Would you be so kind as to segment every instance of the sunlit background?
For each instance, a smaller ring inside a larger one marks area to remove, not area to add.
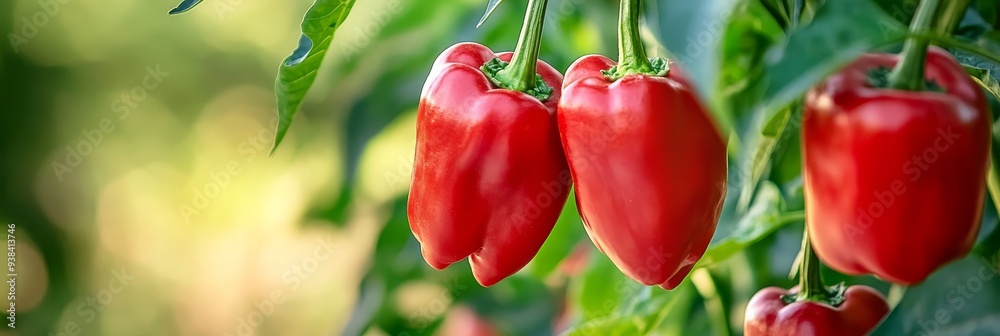
[[[317,79],[280,149],[268,157],[276,121],[274,82],[279,63],[297,46],[300,20],[312,1],[209,0],[187,13],[171,17],[165,13],[180,1],[0,0],[0,108],[0,224],[14,223],[17,243],[17,329],[0,328],[0,335],[540,335],[562,332],[585,321],[599,330],[609,330],[610,316],[624,306],[632,324],[666,335],[703,334],[741,329],[744,303],[765,285],[792,286],[787,274],[801,242],[801,220],[713,267],[699,269],[674,292],[643,287],[624,277],[587,239],[572,199],[537,257],[523,271],[486,290],[475,284],[466,261],[439,272],[425,265],[405,220],[405,200],[412,163],[418,95],[435,56],[455,42],[478,41],[500,52],[513,49],[527,0],[507,0],[480,29],[474,28],[485,8],[486,0],[359,0],[336,36]],[[617,0],[550,0],[541,58],[562,71],[583,54],[617,55],[615,29]],[[750,210],[759,217],[778,222],[781,212],[803,210],[797,143],[793,140],[770,177],[780,185],[768,184]],[[828,280],[872,285],[898,302],[888,285],[871,277],[849,278],[831,272]],[[724,215],[719,230],[756,230],[755,223]],[[996,226],[995,211],[988,205],[988,230]],[[731,189],[727,208],[739,194]],[[664,56],[662,49],[650,49],[650,54]]]
[[[516,40],[524,1],[508,1],[482,29],[473,28],[485,5],[480,1],[360,0],[336,38],[318,79],[281,149],[268,158],[275,121],[273,84],[278,64],[296,45],[301,17],[311,2],[211,0],[185,15],[167,16],[172,1],[17,0],[0,2],[0,24],[7,38],[0,48],[0,108],[3,114],[0,220],[17,225],[19,281],[17,334],[152,335],[335,335],[346,328],[357,303],[362,279],[372,266],[374,243],[407,191],[414,139],[414,114],[421,85],[436,54],[457,41],[480,41],[498,50],[510,50]],[[613,51],[607,39],[581,17],[592,15],[613,23],[613,2],[602,13],[597,6],[578,7],[567,1],[567,8],[550,22],[549,36],[560,30],[573,33],[552,41],[542,56],[561,69],[583,52]],[[387,300],[420,327],[450,310],[451,298],[437,282],[414,280]],[[452,310],[459,322],[472,319],[468,308]],[[456,266],[450,276],[468,273],[466,264]]]

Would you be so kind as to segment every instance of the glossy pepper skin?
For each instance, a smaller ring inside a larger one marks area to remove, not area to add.
[[[990,118],[985,95],[949,54],[940,48],[931,47],[926,60],[926,77],[946,92],[918,92],[873,88],[867,81],[869,71],[881,67],[892,68],[898,56],[886,54],[865,55],[812,90],[805,101],[805,120],[803,126],[804,176],[809,230],[814,233],[814,246],[820,259],[832,268],[851,275],[872,273],[885,280],[906,285],[920,283],[941,266],[967,254],[975,242],[983,210],[990,144]]]
[[[670,290],[680,283],[704,253],[714,233],[725,195],[727,160],[726,146],[707,114],[675,67],[665,76],[631,74],[613,82],[600,72],[615,67],[615,62],[605,56],[594,55],[581,58],[568,69],[558,113],[560,134],[576,187],[577,204],[588,234],[599,250],[606,254],[622,272],[644,285],[657,285]]]
[[[423,257],[430,266],[440,270],[469,256],[475,279],[484,286],[489,286],[516,272],[530,261],[549,234],[568,196],[571,180],[559,141],[555,116],[556,104],[560,97],[561,74],[545,62],[537,61],[537,72],[554,91],[544,103],[525,93],[495,87],[479,68],[496,57],[509,62],[512,53],[495,54],[485,46],[473,43],[460,43],[444,51],[436,61],[422,92],[417,119],[417,143],[408,206],[410,228],[420,243]]]
[[[791,293],[786,289],[775,287],[764,288],[751,298],[746,309],[743,333],[747,336],[798,336],[802,335],[821,336],[862,336],[872,331],[890,310],[885,298],[878,291],[866,286],[857,285],[846,288],[843,302],[835,307],[825,303],[806,300],[786,304],[782,297]]]

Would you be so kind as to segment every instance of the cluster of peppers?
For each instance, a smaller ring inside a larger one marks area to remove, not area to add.
[[[620,64],[599,55],[582,57],[568,69],[565,81],[557,71],[537,57],[546,0],[531,0],[516,51],[496,54],[483,45],[463,42],[448,49],[437,59],[424,88],[418,110],[416,154],[408,205],[410,225],[421,246],[424,259],[438,270],[468,257],[476,280],[487,287],[518,271],[533,258],[553,227],[574,184],[580,215],[592,240],[623,272],[641,283],[671,289],[678,285],[704,253],[713,235],[725,195],[727,155],[725,142],[683,78],[662,59],[648,60],[639,37],[640,0],[621,1]]]
[[[416,153],[408,206],[410,225],[427,263],[438,270],[468,257],[476,280],[487,287],[517,272],[533,258],[549,234],[573,188],[579,211],[592,242],[625,274],[643,284],[672,289],[678,286],[705,252],[714,233],[725,196],[727,177],[727,145],[676,64],[657,58],[648,59],[639,36],[640,0],[621,0],[618,63],[602,55],[582,56],[563,75],[538,57],[546,0],[531,0],[515,52],[498,54],[477,43],[459,43],[439,55],[424,86],[418,112]],[[986,97],[952,56],[920,39],[909,39],[901,56],[869,53],[812,89],[805,99],[802,133],[807,223],[797,289],[763,288],[748,304],[745,326],[746,335],[842,334],[863,336],[890,311],[885,298],[869,286],[825,287],[819,277],[819,259],[835,270],[851,275],[872,274],[894,283],[910,285],[922,282],[938,268],[969,253],[981,219],[989,151],[990,122]],[[913,24],[915,30],[927,28],[938,1],[923,0]]]

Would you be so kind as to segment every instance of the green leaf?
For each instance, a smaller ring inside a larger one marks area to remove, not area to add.
[[[986,92],[990,94],[996,99],[1000,99],[1000,65],[995,64],[990,68],[982,68],[970,65],[963,65],[967,73],[975,79],[983,88]]]
[[[712,243],[700,261],[696,264],[695,268],[708,267],[721,262],[772,233],[784,225],[795,220],[797,215],[789,217],[782,214],[784,204],[780,189],[770,181],[765,181],[758,190],[753,206],[749,209],[748,213],[740,218],[735,230],[727,235],[722,239]]]
[[[576,328],[572,329],[560,335],[567,336],[611,335],[639,335],[643,334],[640,323],[641,317],[637,316],[627,316],[625,317],[617,317],[594,320],[590,320],[582,324]]]
[[[952,336],[969,335],[1000,335],[1000,301],[995,299],[1000,296],[1000,275],[997,275],[998,259],[973,254],[937,271],[922,284],[907,289],[901,301],[872,335],[948,335]]]
[[[1000,80],[997,79],[1000,74],[1000,65],[993,63],[983,62],[974,56],[963,53],[958,53],[958,57],[967,73],[977,81],[981,85],[985,92],[990,94],[989,100],[994,107],[993,116],[994,121],[999,113],[1000,115],[1000,110],[996,110],[997,102],[1000,101]],[[987,185],[993,201],[996,208],[1000,208],[1000,124],[995,123],[992,128],[992,134],[991,159]],[[991,68],[981,68],[976,66],[966,65],[970,63],[975,63],[976,65],[985,66]]]
[[[204,0],[183,0],[179,5],[168,12],[169,16],[170,15],[180,14],[188,11],[194,7],[202,2]]]
[[[298,47],[280,65],[275,85],[279,120],[271,153],[275,151],[287,132],[293,118],[309,89],[312,85],[337,30],[348,16],[356,0],[317,0],[306,13],[301,25],[302,33]]]
[[[629,300],[642,290],[643,286],[622,274],[606,255],[594,249],[591,253],[591,263],[581,276],[571,283],[570,290],[575,304],[586,320],[595,320],[614,315],[619,312],[624,310]]]
[[[740,189],[741,193],[737,205],[737,213],[743,213],[748,205],[765,170],[769,164],[776,148],[778,147],[780,141],[786,141],[791,137],[783,137],[782,135],[791,116],[792,107],[789,107],[776,114],[768,121],[764,124],[758,137],[754,138],[757,145],[749,158],[751,165],[751,169],[748,176],[742,179],[743,184]]]
[[[490,0],[487,6],[486,12],[484,14],[476,26],[477,28],[481,26],[492,14],[503,0]]]
[[[696,297],[696,290],[690,281],[685,281],[673,291],[667,291],[656,288],[640,286],[636,292],[630,294],[630,303],[624,303],[614,309],[615,313],[597,317],[584,314],[584,322],[560,335],[639,335],[662,334],[663,329],[670,329],[677,332],[666,334],[679,334],[683,329],[685,319],[692,311],[688,308]]]
[[[722,63],[722,56],[721,52],[723,36],[731,15],[734,11],[738,2],[734,0],[710,0],[696,1],[660,0],[653,3],[653,13],[657,14],[655,22],[650,24],[656,32],[659,40],[686,72],[694,85],[694,90],[708,106],[721,132],[726,135],[732,129],[735,121],[723,96],[721,84],[719,80]]]
[[[771,51],[773,56],[767,65],[767,88],[758,108],[762,108],[768,116],[765,120],[769,120],[796,99],[800,98],[814,85],[852,61],[864,53],[902,39],[907,29],[891,18],[869,0],[838,0],[828,1],[819,8],[810,24],[801,27],[791,32],[786,43]]]

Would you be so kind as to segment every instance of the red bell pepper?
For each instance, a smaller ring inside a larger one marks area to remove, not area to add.
[[[795,336],[799,335],[822,336],[863,336],[873,330],[888,313],[890,309],[885,298],[879,292],[868,286],[858,285],[845,288],[842,283],[831,287],[825,286],[821,277],[820,262],[812,248],[809,230],[804,233],[802,248],[802,257],[798,266],[799,285],[790,291],[777,287],[764,288],[752,297],[746,308],[744,323],[744,335],[749,336]]]
[[[861,336],[869,334],[889,311],[889,307],[885,299],[879,292],[868,286],[856,285],[847,288],[843,294],[842,303],[836,306],[812,300],[791,301],[798,291],[796,287],[791,291],[777,287],[764,288],[751,298],[746,309],[746,315],[744,323],[744,336],[793,336],[800,335],[823,336]]]
[[[489,286],[516,272],[530,261],[549,234],[568,196],[571,180],[559,140],[555,112],[560,95],[561,74],[545,62],[536,60],[545,1],[533,0],[529,6],[529,15],[516,52],[495,54],[489,48],[473,43],[456,44],[439,56],[424,87],[418,111],[416,152],[408,204],[408,215],[411,229],[420,243],[423,256],[430,266],[440,270],[469,256],[474,276],[482,286]]]
[[[622,0],[620,21],[620,64],[600,55],[584,56],[568,69],[558,113],[560,134],[576,187],[578,207],[588,233],[599,250],[608,255],[621,271],[640,283],[672,289],[681,282],[704,253],[714,233],[725,195],[727,174],[727,147],[704,108],[678,72],[661,59],[647,60],[638,33],[639,0]]]
[[[987,101],[982,91],[945,50],[932,48],[926,56],[926,80],[932,83],[928,91],[907,91],[883,88],[885,72],[896,65],[899,57],[887,54],[866,54],[812,90],[806,98],[803,131],[804,178],[809,228],[815,233],[815,245],[820,258],[833,269],[852,275],[872,273],[885,280],[906,285],[920,283],[942,265],[966,255],[974,244],[981,223],[990,147],[990,118]]]

